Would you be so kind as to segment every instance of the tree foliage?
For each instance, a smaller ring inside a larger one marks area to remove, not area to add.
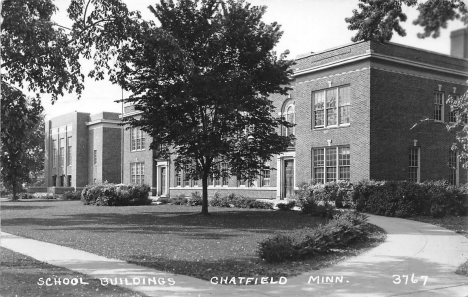
[[[12,191],[14,199],[16,194],[23,184],[31,181],[31,172],[40,172],[43,168],[44,126],[43,110],[39,98],[28,98],[19,90],[7,84],[2,83],[2,99],[1,118],[6,120],[3,121],[1,127],[1,138],[2,148],[0,157],[2,166],[1,169],[1,175],[4,186],[8,189]]]
[[[276,117],[270,95],[274,93],[287,95],[291,62],[285,59],[287,52],[278,57],[272,50],[282,35],[278,23],[266,24],[261,20],[266,7],[256,7],[242,1],[190,0],[177,1],[167,0],[150,8],[161,24],[146,23],[131,43],[124,45],[119,62],[122,70],[117,78],[126,89],[134,94],[126,101],[133,103],[142,112],[141,117],[125,119],[130,126],[140,127],[152,137],[151,149],[158,151],[161,157],[175,156],[174,164],[177,171],[184,170],[186,178],[203,180],[203,200],[202,213],[208,213],[207,192],[207,179],[235,176],[243,180],[251,180],[258,175],[269,159],[287,148],[293,138],[278,135],[276,128],[280,125],[291,126],[282,118]]]
[[[53,0],[2,0],[1,54],[2,62],[1,66],[2,81],[34,92],[51,94],[53,102],[65,92],[76,92],[79,96],[84,88],[83,84],[85,76],[82,72],[79,58],[93,59],[95,67],[88,75],[102,80],[105,70],[111,74],[114,67],[109,63],[117,53],[120,43],[125,41],[137,27],[140,16],[139,12],[130,12],[121,0],[71,0],[67,12],[73,24],[71,28],[67,28],[53,21],[53,17],[57,10]]]
[[[397,32],[401,37],[406,35],[405,30],[401,27],[400,22],[405,22],[407,17],[402,10],[402,4],[412,8],[417,5],[419,15],[417,19],[413,21],[413,24],[423,26],[424,32],[418,34],[418,37],[423,38],[431,36],[435,38],[439,36],[441,28],[446,28],[448,21],[461,19],[466,25],[468,24],[467,7],[465,3],[461,0],[428,0],[420,3],[416,0],[360,0],[358,5],[360,10],[353,10],[353,16],[344,20],[349,23],[348,30],[358,30],[356,35],[351,40],[355,42],[362,40],[376,40],[380,42],[390,41],[393,35],[393,31]]]

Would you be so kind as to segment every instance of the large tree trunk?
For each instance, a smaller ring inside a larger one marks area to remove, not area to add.
[[[13,182],[12,187],[12,196],[13,194],[12,200],[18,200],[16,186],[16,182]]]
[[[202,176],[202,211],[201,213],[205,215],[208,215],[208,174],[204,172]]]

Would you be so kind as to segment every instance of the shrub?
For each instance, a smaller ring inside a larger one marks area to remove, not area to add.
[[[210,206],[219,207],[226,207],[247,208],[272,209],[272,203],[258,200],[251,198],[246,197],[239,195],[233,193],[227,196],[222,197],[219,192],[216,192],[214,196],[209,201]]]
[[[325,225],[321,225],[315,228],[306,228],[297,230],[287,235],[281,234],[277,234],[259,243],[258,253],[261,258],[268,262],[280,262],[286,260],[294,260],[311,257],[318,254],[329,253],[332,249],[345,246],[350,243],[356,241],[361,240],[367,237],[368,233],[367,229],[365,228],[367,217],[354,211],[335,214],[334,218]]]
[[[36,198],[34,194],[26,193],[21,193],[20,195],[19,193],[19,198],[22,199],[32,199]]]
[[[175,197],[172,197],[168,200],[168,204],[177,205],[186,205],[188,201],[188,200],[185,196],[185,194],[182,194]]]
[[[291,200],[286,203],[279,203],[276,205],[278,208],[278,209],[283,211],[290,210],[295,207],[296,203],[296,201],[295,200]]]
[[[84,188],[81,193],[81,200],[85,205],[92,204],[99,206],[125,206],[144,205],[148,205],[152,203],[152,201],[149,197],[150,186],[144,185],[127,185],[119,184],[119,185],[104,183],[105,184],[93,185],[89,185]]]
[[[187,205],[191,206],[195,206],[202,205],[202,197],[200,193],[198,192],[192,192],[191,195],[192,196],[187,199]]]
[[[446,181],[427,181],[423,183],[418,183],[403,181],[364,181],[356,184],[353,189],[352,198],[355,204],[356,210],[380,215],[402,217],[408,217],[422,215],[431,215],[435,217],[443,217],[447,215],[466,215],[468,205],[466,189],[449,185]]]
[[[62,200],[80,200],[81,198],[81,191],[72,191],[74,192],[66,191],[62,196]]]

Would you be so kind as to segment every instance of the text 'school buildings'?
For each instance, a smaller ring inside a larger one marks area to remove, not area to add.
[[[354,43],[315,53],[306,54],[297,58],[289,96],[272,96],[277,112],[297,125],[289,131],[283,129],[282,133],[293,133],[296,137],[295,145],[271,160],[270,166],[276,170],[267,171],[251,185],[236,178],[213,180],[209,188],[210,195],[217,191],[223,194],[236,193],[255,198],[279,198],[290,197],[299,184],[313,180],[320,182],[343,180],[357,181],[365,179],[384,180],[406,180],[417,181],[446,179],[454,184],[467,183],[467,174],[457,161],[457,152],[450,150],[455,138],[454,132],[447,132],[446,122],[454,121],[456,116],[446,103],[448,96],[458,96],[465,92],[468,73],[468,30],[462,29],[451,33],[452,50],[450,56],[392,43],[382,44],[371,41]],[[49,148],[48,186],[67,185],[67,176],[71,176],[72,186],[80,187],[95,180],[115,181],[103,173],[120,179],[120,158],[117,140],[119,132],[112,136],[113,141],[98,141],[99,137],[106,137],[105,126],[118,123],[115,113],[110,121],[104,116],[99,120],[95,118],[86,120],[87,114],[78,114],[73,119],[68,115],[54,119],[50,122],[52,134],[48,145],[52,147],[52,139],[67,139],[64,135],[67,126],[81,131],[89,141],[82,144],[81,160],[72,159],[79,150],[80,142],[71,145],[72,167],[66,174],[60,164],[52,169],[52,153]],[[150,185],[154,196],[172,196],[201,191],[201,181],[185,180],[183,172],[176,173],[170,161],[155,159],[152,151],[148,149],[151,139],[138,129],[124,130],[123,151],[123,183],[144,183]],[[93,166],[93,150],[110,154],[100,162],[99,152],[97,166]],[[138,116],[138,112],[130,106],[125,108],[124,116]],[[85,167],[82,171],[76,169],[75,163]],[[421,119],[430,119],[414,127]],[[108,165],[111,153],[115,157]],[[65,146],[57,143],[57,149]],[[63,184],[60,176],[65,176]]]

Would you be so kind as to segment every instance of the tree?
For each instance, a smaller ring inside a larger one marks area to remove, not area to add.
[[[466,26],[468,23],[468,9],[465,3],[461,0],[428,0],[418,4],[418,0],[358,0],[362,3],[358,4],[360,11],[353,9],[353,16],[344,20],[351,25],[347,26],[349,30],[358,30],[357,34],[351,40],[355,42],[362,40],[376,40],[380,42],[390,41],[395,30],[401,37],[406,35],[405,30],[400,26],[400,22],[405,22],[407,18],[402,11],[402,4],[412,7],[418,5],[419,17],[413,21],[413,25],[419,25],[424,28],[424,32],[418,34],[419,39],[431,36],[435,38],[439,36],[441,28],[446,28],[448,21],[457,20],[462,20]]]
[[[293,62],[285,59],[287,52],[278,57],[271,51],[282,35],[278,23],[266,24],[261,20],[266,8],[253,6],[243,1],[230,0],[223,2],[215,0],[181,0],[176,3],[171,0],[164,0],[150,9],[162,25],[147,22],[133,42],[124,46],[119,60],[121,71],[118,76],[124,88],[134,93],[127,101],[133,103],[142,113],[140,118],[125,118],[126,123],[134,127],[139,127],[153,138],[150,148],[158,151],[159,156],[166,158],[173,155],[176,171],[184,171],[187,179],[201,179],[203,188],[202,214],[208,214],[208,179],[235,176],[239,179],[251,181],[258,175],[272,155],[284,151],[291,142],[292,136],[280,136],[275,129],[281,125],[292,126],[282,118],[278,118],[269,95],[275,93],[286,95]]]
[[[43,153],[43,136],[39,139],[44,129],[37,117],[40,113],[40,99],[26,99],[21,90],[26,89],[30,92],[52,94],[52,103],[66,92],[75,92],[80,95],[84,87],[84,75],[81,71],[81,58],[93,59],[95,68],[88,74],[92,78],[103,79],[106,70],[113,82],[115,66],[110,63],[117,54],[120,45],[128,40],[139,27],[140,12],[130,12],[121,0],[71,0],[67,12],[73,24],[69,29],[51,20],[57,9],[52,0],[1,0],[1,106],[2,114],[0,121],[2,143],[1,158],[2,177],[12,190],[15,198],[19,182],[28,180],[29,174],[34,174],[43,170],[38,164]]]
[[[2,180],[6,188],[12,191],[13,199],[17,198],[17,193],[23,183],[30,182],[30,177],[31,167],[40,170],[43,165],[43,153],[44,133],[44,129],[37,130],[43,124],[43,110],[39,98],[27,98],[21,91],[6,84],[2,83],[2,102],[1,117],[4,121],[1,127],[1,137],[2,149],[0,157],[2,166],[1,171]]]

